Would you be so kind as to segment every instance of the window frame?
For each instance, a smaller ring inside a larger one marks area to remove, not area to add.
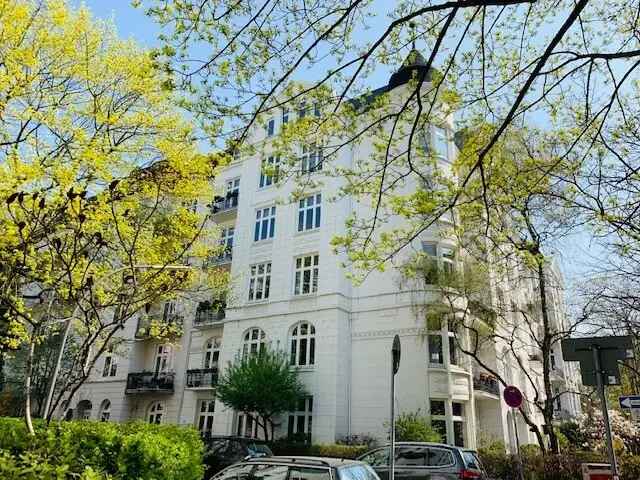
[[[275,117],[274,119],[273,117],[268,119],[265,125],[266,135],[267,138],[272,137],[275,135],[276,131],[276,126]]]
[[[166,409],[166,407],[163,401],[152,401],[148,406],[146,412],[146,417],[147,423],[152,424],[163,424],[164,416]]]
[[[307,369],[314,368],[315,364],[316,340],[316,333],[315,326],[310,322],[303,320],[295,324],[290,331],[289,342],[289,354],[290,366],[294,367]],[[300,361],[304,351],[304,364]],[[301,333],[304,325],[306,328],[306,333]],[[302,345],[304,341],[304,349]]]
[[[280,165],[281,160],[279,156],[269,155],[269,156],[262,158],[260,168],[259,189],[265,189],[270,187],[276,185],[279,179]],[[270,175],[264,172],[265,167],[271,169],[272,167],[274,171],[274,175]]]
[[[171,345],[166,343],[164,344],[156,344],[154,356],[154,371],[156,374],[164,374],[168,373],[172,371],[173,363],[173,349]]]
[[[104,359],[102,373],[101,377],[104,378],[116,377],[118,364],[117,357],[114,351],[114,347],[109,347],[105,354]]]
[[[250,354],[258,354],[266,350],[267,344],[267,337],[265,331],[259,327],[254,326],[249,328],[243,332],[242,339],[242,356],[243,358]],[[254,332],[257,335],[254,339]],[[256,346],[255,352],[253,346]]]
[[[317,172],[322,171],[324,158],[321,147],[314,143],[309,144],[304,144],[302,147],[302,151],[300,157],[300,175],[309,175]]]
[[[249,270],[249,279],[248,302],[259,302],[269,300],[272,268],[271,260],[250,265]],[[259,273],[262,266],[263,272]],[[258,299],[258,292],[260,292],[260,296]],[[261,286],[258,290],[257,286]]]
[[[111,403],[109,399],[104,399],[101,403],[99,409],[98,416],[98,420],[101,422],[107,422],[110,420],[111,408]],[[105,416],[106,413],[106,418]]]
[[[304,255],[298,256],[294,258],[294,288],[293,293],[295,297],[316,295],[319,287],[319,253],[311,253]],[[309,290],[306,292],[304,291],[305,281],[305,273],[309,271],[309,281],[307,282]],[[310,259],[309,265],[304,264],[306,259]]]
[[[320,229],[322,216],[322,193],[318,192],[307,196],[299,201],[298,204],[297,233],[307,232]]]
[[[198,399],[196,409],[196,413],[195,426],[203,437],[210,436],[213,432],[213,428],[215,416],[215,399],[205,398],[203,399]],[[202,426],[210,426],[209,430],[203,429]],[[207,407],[203,411],[203,406]]]
[[[275,236],[276,208],[275,204],[270,206],[256,209],[256,214],[254,228],[254,243],[272,240]]]
[[[311,439],[313,428],[313,413],[314,395],[309,395],[298,401],[299,402],[296,410],[288,412],[287,417],[287,435],[290,438],[296,435],[304,435]],[[298,431],[299,425],[302,425],[302,432]],[[299,408],[302,404],[302,409]]]
[[[220,351],[221,345],[221,337],[210,337],[204,342],[203,357],[203,369],[211,369],[218,368]]]

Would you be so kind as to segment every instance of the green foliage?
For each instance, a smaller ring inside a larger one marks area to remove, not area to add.
[[[198,434],[194,429],[170,425],[153,425],[137,422],[123,424],[87,422],[64,422],[53,424],[48,427],[42,422],[35,423],[36,437],[30,437],[23,421],[15,418],[0,418],[0,478],[41,479],[64,479],[71,475],[86,480],[111,479],[166,480],[174,479],[199,480],[203,475],[202,458],[203,446]]]
[[[242,412],[257,414],[262,420],[258,422],[263,428],[267,439],[272,416],[295,409],[297,405],[307,394],[303,384],[299,379],[297,371],[290,368],[288,357],[285,353],[267,349],[256,354],[244,355],[237,355],[234,361],[229,363],[218,383],[216,393],[220,401],[230,408]]]
[[[275,455],[292,456],[319,456],[326,457],[354,459],[367,452],[370,448],[366,445],[321,444],[311,445],[302,443],[290,442],[286,440],[278,440],[270,444],[271,449]]]
[[[432,428],[429,418],[421,415],[419,411],[415,412],[411,412],[401,413],[396,419],[396,423],[395,432],[397,441],[439,442],[442,441],[441,435]]]
[[[549,455],[543,456],[536,445],[525,445],[521,447],[523,467],[525,474],[525,480],[582,480],[581,467],[582,463],[597,463],[606,462],[605,458],[599,453],[580,451],[565,451],[560,455]],[[504,444],[499,442],[477,449],[489,477],[498,480],[519,480],[517,456],[505,454]],[[619,458],[619,464],[621,471],[621,480],[637,480],[640,476],[640,456],[624,455]]]

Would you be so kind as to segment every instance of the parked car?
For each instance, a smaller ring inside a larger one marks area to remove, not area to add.
[[[210,478],[204,477],[208,480],[380,480],[374,470],[368,465],[360,461],[320,457],[291,457],[276,456],[272,457],[250,458],[227,468]]]
[[[475,451],[438,443],[399,442],[395,443],[395,480],[487,480],[487,476]],[[365,453],[357,459],[370,465],[382,480],[389,480],[389,445]]]
[[[266,442],[259,440],[244,437],[224,436],[213,436],[205,439],[205,452],[203,457],[203,461],[205,465],[205,478],[208,478],[223,469],[246,458],[255,457],[273,456],[272,452]]]

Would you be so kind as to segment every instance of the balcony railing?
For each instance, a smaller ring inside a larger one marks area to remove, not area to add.
[[[169,336],[181,334],[184,321],[183,315],[171,314],[165,315],[152,315],[139,317],[135,337],[139,339],[148,338],[154,334],[154,330],[157,329],[160,336]]]
[[[226,264],[232,262],[232,250],[230,247],[226,247],[224,251],[220,254],[216,256],[211,256],[205,260],[205,266],[213,266]]]
[[[500,394],[499,384],[496,378],[492,375],[481,373],[474,376],[473,381],[474,389],[478,390],[494,395],[499,396]]]
[[[198,327],[205,325],[210,325],[224,320],[225,314],[225,309],[227,305],[223,302],[216,302],[212,305],[210,301],[202,302],[196,311],[196,315],[193,321],[193,326]]]
[[[232,191],[234,192],[229,192],[223,197],[216,196],[211,206],[212,212],[214,214],[232,210],[237,208],[238,205],[239,191]]]
[[[187,388],[212,388],[216,386],[218,379],[218,368],[210,368],[208,369],[195,369],[187,370],[186,384]]]
[[[172,372],[160,372],[142,371],[144,372],[128,373],[125,394],[138,393],[145,393],[149,392],[162,393],[173,393],[174,389],[174,380],[175,374]]]

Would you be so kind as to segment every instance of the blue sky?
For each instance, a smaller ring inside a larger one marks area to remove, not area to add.
[[[131,38],[144,47],[152,47],[157,45],[157,36],[159,29],[155,23],[145,15],[143,9],[133,7],[129,0],[71,0],[70,4],[74,7],[84,3],[97,18],[113,20],[120,37]],[[586,273],[595,269],[600,261],[599,257],[602,255],[602,249],[591,241],[588,234],[581,232],[563,240],[559,246],[560,253],[557,258],[569,286],[575,282],[583,279]],[[370,86],[374,88],[385,84],[390,72],[382,70],[372,77],[372,81],[378,83]],[[372,28],[377,31],[386,24],[384,15],[379,15],[378,19],[373,19]],[[367,32],[360,32],[362,36]]]

